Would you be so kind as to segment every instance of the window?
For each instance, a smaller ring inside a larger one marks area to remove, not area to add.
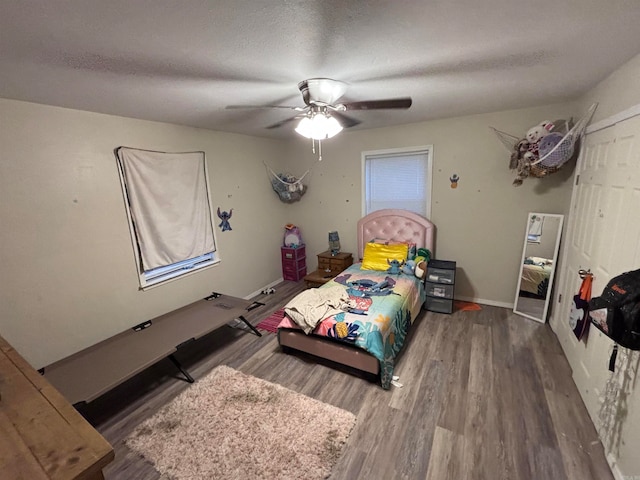
[[[366,152],[362,153],[363,173],[363,214],[366,215],[377,210],[388,208],[409,210],[430,219],[432,163],[432,146],[409,148]]]
[[[216,250],[204,152],[166,153],[119,147],[116,152],[140,282],[143,289],[215,264],[219,261]]]

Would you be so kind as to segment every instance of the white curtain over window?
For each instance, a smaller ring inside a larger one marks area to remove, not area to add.
[[[216,251],[208,196],[205,157],[204,152],[166,153],[120,147],[116,150],[118,158],[142,265],[144,271],[173,264],[204,255]]]

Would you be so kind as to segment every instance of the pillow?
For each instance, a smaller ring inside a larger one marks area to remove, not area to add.
[[[405,244],[408,248],[407,256],[405,260],[414,260],[417,254],[417,247],[416,243],[391,240],[379,238],[374,238],[370,240],[370,243],[373,243],[389,245],[401,245]]]
[[[548,259],[543,257],[530,256],[532,257],[528,257],[533,263],[538,264],[548,264],[553,262]]]
[[[385,244],[368,242],[365,246],[363,255],[363,259],[361,267],[362,270],[369,270],[386,271],[389,267],[388,260],[406,261],[407,257],[408,248],[407,244],[389,245]]]

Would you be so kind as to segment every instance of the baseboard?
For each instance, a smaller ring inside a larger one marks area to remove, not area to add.
[[[468,297],[455,297],[455,300],[470,302],[487,305],[492,306],[500,307],[509,309],[513,309],[514,305],[513,303],[501,302],[490,300],[476,298]]]
[[[242,297],[246,300],[248,300],[260,294],[264,290],[268,288],[274,287],[276,285],[284,281],[284,280],[281,276],[280,278],[268,284],[256,291],[247,295],[248,296]]]
[[[615,480],[626,480],[630,478],[634,478],[636,477],[627,477],[622,474],[619,469],[617,465],[617,461],[614,457],[612,453],[606,455],[607,464],[608,463]]]

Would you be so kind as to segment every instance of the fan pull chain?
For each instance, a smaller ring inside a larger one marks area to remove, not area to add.
[[[321,161],[322,159],[322,155],[321,140],[318,140],[318,152],[319,156],[318,161]],[[312,137],[312,153],[316,154],[315,141]]]

